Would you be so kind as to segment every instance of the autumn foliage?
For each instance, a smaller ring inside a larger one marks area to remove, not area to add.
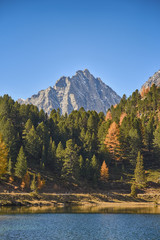
[[[37,179],[37,187],[39,190],[42,189],[45,184],[45,183],[44,179],[42,179],[40,174],[38,174]]]
[[[105,162],[106,161],[103,161],[100,171],[100,177],[101,181],[106,182],[108,181],[109,175],[109,170]]]
[[[105,121],[106,120],[107,121],[108,120],[112,120],[112,115],[110,110],[109,110],[106,115]]]
[[[141,93],[140,93],[142,98],[150,91],[150,87],[146,88],[143,86]]]
[[[23,191],[25,187],[25,183],[22,179],[22,182],[20,186]]]
[[[26,188],[29,188],[30,186],[30,173],[29,175],[28,170],[24,176],[24,179],[23,179],[25,183]]]
[[[8,151],[6,146],[4,142],[1,133],[0,136],[0,176],[1,176],[6,173],[7,169],[6,171],[7,167]]]
[[[28,171],[27,171],[22,180],[21,186],[22,190],[25,188],[29,189],[30,185],[30,175]]]
[[[124,112],[123,112],[120,117],[120,120],[119,124],[121,125],[123,121],[123,119],[128,115]]]
[[[120,151],[119,134],[119,128],[117,124],[115,123],[117,122],[113,122],[110,126],[109,130],[108,131],[108,135],[107,133],[105,141],[104,143],[115,160],[120,160]]]

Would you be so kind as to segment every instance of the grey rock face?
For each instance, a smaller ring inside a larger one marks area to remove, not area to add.
[[[107,109],[112,105],[119,103],[120,97],[108,86],[102,82],[100,78],[95,78],[86,68],[84,71],[78,70],[74,76],[70,77],[62,77],[58,80],[53,88],[51,87],[41,91],[26,100],[19,99],[18,102],[21,104],[31,104],[35,105],[40,109],[42,109],[50,115],[51,110],[59,108],[62,114],[70,114],[73,110],[77,110],[82,107],[86,110],[95,110],[98,112],[102,112],[106,113]]]
[[[149,80],[145,82],[141,88],[140,92],[141,92],[143,88],[147,88],[152,86],[154,84],[159,87],[160,87],[160,70],[156,72],[153,76],[148,79]]]

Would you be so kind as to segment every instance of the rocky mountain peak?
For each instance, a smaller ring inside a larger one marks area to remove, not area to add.
[[[90,70],[86,69],[83,71],[84,74],[87,78],[93,76],[89,71]]]
[[[100,78],[96,78],[90,73],[88,69],[86,69],[83,71],[81,70],[77,71],[75,75],[70,78],[64,76],[59,79],[56,83],[54,87],[50,87],[45,90],[43,90],[24,101],[25,100],[19,100],[20,103],[28,104],[32,104],[36,105],[40,109],[42,109],[49,114],[53,108],[60,108],[62,114],[68,113],[69,114],[74,110],[78,110],[81,106],[86,110],[95,110],[100,113],[101,111],[105,113],[110,106],[119,103],[120,97],[108,86],[104,83],[102,81]]]

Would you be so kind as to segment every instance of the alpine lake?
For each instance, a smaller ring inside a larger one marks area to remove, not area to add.
[[[61,207],[57,208],[45,207],[0,207],[0,240],[52,240],[101,240],[159,240],[160,238],[160,206],[155,207],[143,206],[136,207],[122,206],[114,206],[105,207]]]

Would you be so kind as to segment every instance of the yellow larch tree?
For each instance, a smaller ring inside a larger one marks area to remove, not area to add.
[[[7,172],[7,166],[8,154],[8,150],[3,140],[3,138],[1,134],[0,135],[0,177]]]

